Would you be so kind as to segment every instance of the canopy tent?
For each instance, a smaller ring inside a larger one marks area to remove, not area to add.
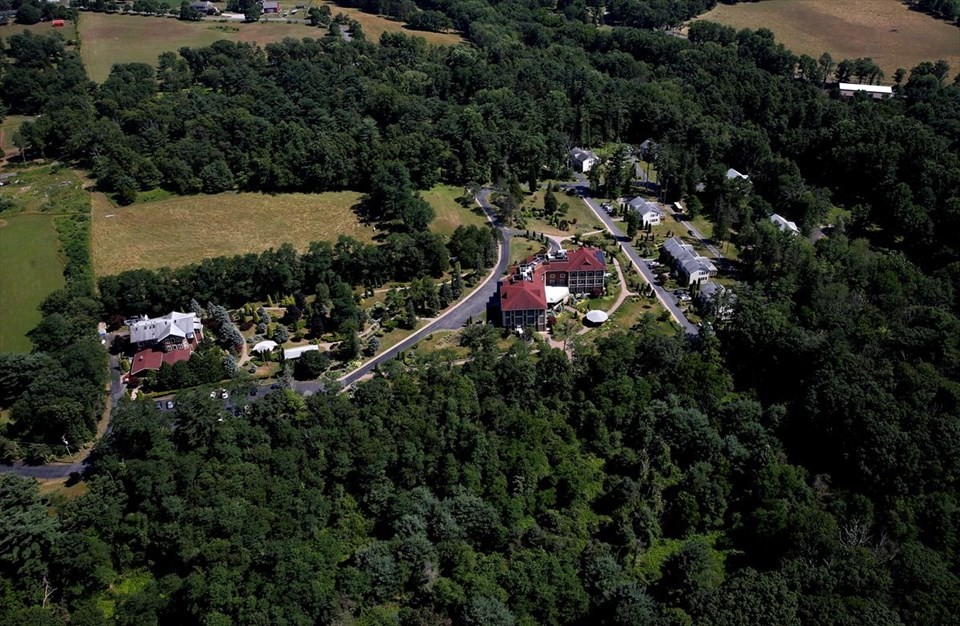
[[[598,310],[592,310],[587,313],[586,318],[587,321],[594,324],[602,324],[608,320],[608,316],[606,312]]]

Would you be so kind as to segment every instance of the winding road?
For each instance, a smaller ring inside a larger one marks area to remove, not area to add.
[[[653,288],[657,298],[681,327],[687,335],[696,336],[700,330],[688,320],[680,308],[674,295],[661,286],[657,284],[653,273],[646,262],[633,248],[629,238],[625,236],[609,214],[598,206],[596,202],[591,198],[589,183],[583,175],[577,174],[578,183],[568,186],[576,189],[579,196],[620,244],[621,249],[641,275]]]

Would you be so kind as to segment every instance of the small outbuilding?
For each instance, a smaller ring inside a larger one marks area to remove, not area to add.
[[[318,351],[320,350],[319,346],[313,345],[309,345],[305,346],[293,348],[284,349],[283,354],[285,360],[292,360],[300,358],[304,353],[312,351]]]
[[[52,22],[52,27],[56,28],[57,27],[64,27],[66,22],[62,19],[54,19]]]

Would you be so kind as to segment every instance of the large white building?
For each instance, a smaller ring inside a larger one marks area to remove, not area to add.
[[[148,318],[144,316],[130,325],[130,342],[139,349],[154,346],[161,347],[164,352],[177,349],[185,349],[202,339],[202,324],[199,318],[193,313],[174,312],[158,318]]]
[[[687,286],[697,283],[703,283],[717,274],[717,268],[710,259],[699,255],[691,245],[684,243],[675,236],[664,242],[662,249],[664,257],[677,272],[679,278],[686,281]]]

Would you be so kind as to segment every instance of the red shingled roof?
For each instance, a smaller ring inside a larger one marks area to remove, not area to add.
[[[606,270],[606,264],[602,259],[604,254],[599,249],[591,247],[582,247],[567,253],[567,260],[551,261],[549,269],[553,270],[580,271],[599,270]]]
[[[146,370],[158,370],[163,363],[167,363],[171,366],[180,361],[188,361],[199,342],[195,339],[190,344],[190,349],[181,349],[165,352],[149,348],[138,352],[134,355],[131,367],[130,375],[135,375]]]
[[[547,306],[544,285],[540,280],[527,281],[522,279],[514,282],[506,281],[500,285],[500,302],[502,311],[544,310]]]

